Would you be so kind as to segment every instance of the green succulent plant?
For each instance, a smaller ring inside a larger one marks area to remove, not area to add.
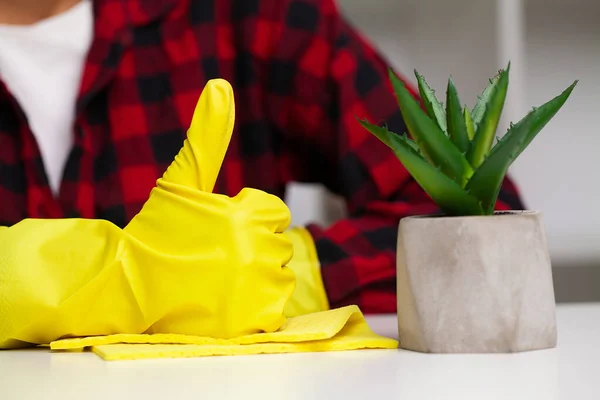
[[[497,198],[509,167],[561,108],[578,82],[577,80],[559,95],[539,107],[535,107],[516,124],[511,124],[505,135],[494,144],[494,140],[504,105],[509,82],[510,62],[506,69],[500,70],[481,94],[472,110],[462,106],[453,79],[449,78],[447,88],[445,106],[437,99],[435,93],[420,74],[415,70],[420,96],[423,103],[423,108],[390,68],[389,75],[401,113],[412,139],[405,133],[399,134],[363,119],[358,119],[359,123],[391,149],[406,169],[447,216],[494,215]]]

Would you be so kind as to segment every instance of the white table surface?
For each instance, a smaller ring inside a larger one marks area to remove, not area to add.
[[[48,399],[103,399],[112,400],[141,398],[148,399],[284,399],[288,400],[333,399],[459,399],[463,400],[520,399],[574,399],[600,399],[600,304],[558,305],[557,313],[559,332],[558,347],[554,349],[527,353],[495,355],[442,355],[422,354],[399,350],[369,350],[323,353],[220,357],[105,362],[92,353],[50,353],[46,350],[0,351],[0,400]],[[394,338],[397,332],[395,315],[367,317],[374,331]]]

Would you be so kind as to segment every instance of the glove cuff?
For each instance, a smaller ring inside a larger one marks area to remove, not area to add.
[[[296,287],[290,299],[286,305],[284,312],[286,317],[290,317],[328,310],[330,308],[320,269],[320,265],[313,239],[309,232],[305,228],[299,227],[295,227],[289,229],[284,232],[287,238],[291,240],[294,250],[294,254],[287,266],[294,272],[296,279]]]

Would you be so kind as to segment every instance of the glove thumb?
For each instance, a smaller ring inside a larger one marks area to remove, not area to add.
[[[225,79],[215,79],[208,81],[202,92],[197,103],[184,145],[162,177],[162,181],[185,186],[207,192],[212,192],[219,174],[233,131],[235,116],[235,108],[233,90],[230,84]]]
[[[190,197],[213,192],[216,181],[232,135],[235,117],[233,90],[229,83],[222,79],[213,79],[206,84],[198,100],[187,135],[182,147],[153,190],[148,200],[138,214],[129,223],[123,230],[135,237],[144,239],[155,246],[164,242],[164,236],[168,233],[173,236],[174,225],[168,219],[181,212],[182,205],[167,207],[177,196]],[[183,238],[187,235],[182,231]]]

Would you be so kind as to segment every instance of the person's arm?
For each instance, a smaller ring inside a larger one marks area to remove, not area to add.
[[[276,0],[264,2],[273,5],[264,9],[271,11],[272,36],[262,47],[268,51],[272,67],[268,70],[269,88],[268,98],[271,119],[295,150],[296,157],[292,162],[295,180],[321,183],[333,193],[344,196],[350,216],[326,228],[313,223],[305,228],[313,240],[321,276],[313,272],[307,279],[322,279],[330,308],[357,303],[365,313],[396,312],[396,239],[399,220],[404,216],[437,212],[437,207],[411,177],[391,151],[382,143],[358,124],[356,117],[365,118],[375,123],[385,123],[392,132],[403,133],[406,129],[388,78],[388,63],[365,39],[344,20],[333,0]],[[500,194],[497,209],[522,209],[523,205],[514,185],[508,178]],[[322,290],[315,282],[305,289],[305,299],[312,292],[317,297]]]

